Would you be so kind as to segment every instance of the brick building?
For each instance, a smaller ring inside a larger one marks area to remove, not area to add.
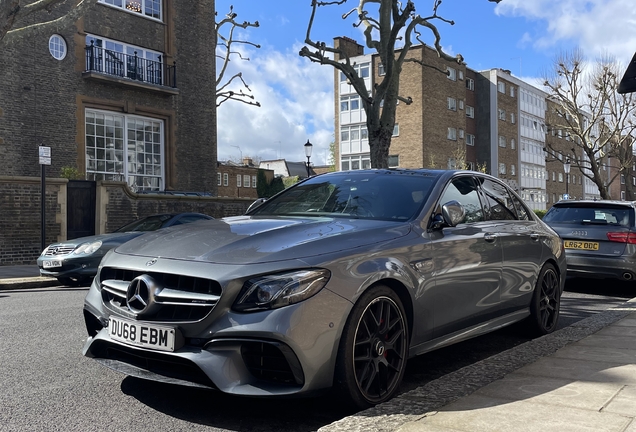
[[[38,146],[51,147],[51,165],[47,170],[47,177],[59,177],[62,167],[76,168],[86,180],[123,180],[136,191],[188,190],[216,194],[216,150],[214,1],[142,0],[100,0],[74,23],[54,30],[50,25],[38,31],[7,36],[2,43],[5,61],[0,69],[0,170],[6,176],[39,176]],[[70,8],[70,4],[55,9],[52,14],[63,14]]]
[[[423,67],[416,63],[404,63],[400,79],[400,95],[414,99],[411,105],[400,103],[396,111],[396,121],[389,154],[389,167],[410,168],[425,167],[447,169],[457,168],[482,169],[506,181],[525,201],[533,210],[544,210],[565,194],[563,182],[550,180],[564,164],[547,165],[551,161],[545,151],[548,129],[545,122],[548,109],[547,94],[526,82],[512,76],[510,71],[499,69],[475,71],[462,64],[441,59],[432,48],[425,46],[411,47],[409,56],[434,67]],[[334,88],[335,94],[336,166],[339,171],[370,168],[370,154],[365,114],[359,97],[344,75],[336,70]],[[346,52],[370,91],[381,78],[384,71],[377,55],[365,55],[363,46],[346,37],[334,38],[334,46]],[[578,192],[574,182],[582,182],[579,189],[583,190],[583,179],[580,173],[572,171],[570,178],[575,196],[598,197],[598,189],[588,181],[584,192]],[[447,70],[449,74],[445,75],[438,70]]]
[[[264,178],[269,185],[273,179],[275,174],[273,170],[259,168],[253,164],[251,159],[244,157],[242,165],[231,161],[221,162],[217,162],[217,184],[219,197],[250,198],[254,199],[258,198],[257,188],[259,170],[263,171]]]

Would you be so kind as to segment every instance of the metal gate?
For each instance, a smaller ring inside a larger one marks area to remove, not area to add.
[[[72,239],[80,237],[95,235],[96,188],[96,182],[92,181],[76,180],[69,180],[67,188],[67,239]]]

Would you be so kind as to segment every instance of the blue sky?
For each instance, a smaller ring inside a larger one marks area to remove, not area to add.
[[[259,21],[260,27],[239,33],[240,37],[261,45],[260,50],[245,46],[241,50],[251,61],[231,61],[230,73],[240,71],[262,107],[253,107],[237,102],[225,102],[218,110],[218,159],[224,160],[250,156],[263,160],[281,158],[293,161],[305,161],[303,145],[308,139],[315,145],[311,162],[318,165],[327,163],[328,149],[334,133],[333,68],[312,63],[297,55],[304,41],[311,12],[310,0],[215,0],[218,17],[225,15],[233,4],[239,21]],[[556,54],[563,50],[579,46],[591,60],[602,54],[611,54],[626,65],[636,50],[636,6],[633,0],[504,0],[497,5],[486,0],[444,0],[438,11],[439,15],[455,22],[455,26],[439,21],[435,22],[442,36],[441,43],[448,54],[463,54],[467,66],[477,71],[498,67],[510,70],[514,76],[533,82],[549,68]],[[311,37],[331,44],[334,36],[346,36],[363,43],[360,29],[353,27],[354,19],[342,20],[341,15],[358,5],[358,0],[350,0],[343,6],[330,6],[319,8]],[[432,13],[433,0],[414,0],[419,15],[427,16]],[[424,41],[433,42],[430,33],[423,29]]]

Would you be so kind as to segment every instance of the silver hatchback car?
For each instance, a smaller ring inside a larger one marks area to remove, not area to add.
[[[543,219],[548,224],[563,238],[567,260],[567,276],[599,278],[611,278],[632,281],[636,276],[636,229],[635,204],[631,202],[604,200],[595,201],[585,200],[565,200],[557,203],[547,212]]]
[[[285,190],[242,216],[201,222],[146,234],[112,250],[104,258],[85,300],[84,315],[89,337],[82,352],[114,370],[147,379],[211,388],[230,394],[267,397],[317,393],[333,387],[338,395],[360,407],[381,403],[396,394],[408,358],[521,321],[536,334],[552,333],[557,324],[566,265],[562,242],[558,235],[534,215],[514,192],[498,179],[477,172],[414,170],[364,170],[318,175]]]

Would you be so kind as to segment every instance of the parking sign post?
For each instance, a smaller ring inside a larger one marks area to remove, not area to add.
[[[51,164],[51,147],[39,146],[39,163],[41,166],[41,247],[41,251],[45,249],[46,243],[46,220],[45,197],[46,182],[45,178],[46,166]]]

